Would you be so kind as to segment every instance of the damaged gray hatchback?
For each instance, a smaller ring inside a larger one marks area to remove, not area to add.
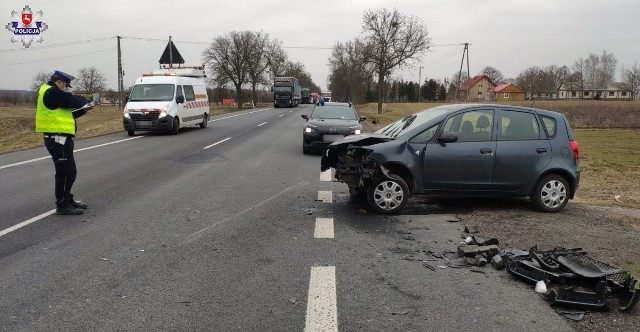
[[[375,212],[390,214],[401,212],[411,195],[459,196],[504,196],[529,197],[535,208],[545,212],[558,212],[574,197],[580,178],[578,145],[568,122],[563,114],[541,109],[501,105],[453,104],[429,109],[405,117],[373,133],[347,137],[330,145],[321,159],[321,170],[335,168],[335,178],[348,185],[352,196],[365,195],[368,203]]]

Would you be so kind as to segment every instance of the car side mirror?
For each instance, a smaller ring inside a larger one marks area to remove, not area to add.
[[[177,96],[176,99],[176,103],[180,104],[184,103],[185,99],[184,101],[184,96]]]
[[[360,122],[364,121],[368,118],[365,116],[360,116],[359,119]]]
[[[450,132],[445,132],[440,135],[437,140],[441,143],[449,143],[456,142],[458,139],[458,134],[454,132],[452,132],[448,131]]]
[[[310,119],[309,118],[308,115],[302,114],[301,113],[301,117],[306,120]]]

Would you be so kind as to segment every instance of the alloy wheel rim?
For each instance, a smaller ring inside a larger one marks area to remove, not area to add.
[[[404,197],[404,192],[401,186],[397,183],[393,181],[385,181],[378,184],[375,188],[373,197],[376,205],[380,208],[384,210],[392,210],[398,207],[401,203]]]
[[[548,208],[556,208],[562,205],[566,199],[567,193],[566,188],[562,182],[557,180],[553,180],[548,182],[544,185],[540,194],[543,205]]]

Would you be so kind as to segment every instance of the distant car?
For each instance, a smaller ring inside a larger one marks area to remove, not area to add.
[[[315,105],[313,110],[309,116],[304,114],[300,116],[307,120],[304,126],[303,133],[303,153],[318,152],[322,152],[329,144],[342,139],[346,136],[353,135],[357,135],[362,133],[362,125],[359,123],[367,118],[358,116],[356,109],[351,103],[335,103],[325,102],[324,105]]]
[[[352,195],[364,194],[372,209],[380,213],[396,213],[401,211],[411,195],[516,196],[529,196],[534,206],[543,212],[558,212],[573,198],[579,184],[579,150],[568,121],[562,114],[542,109],[497,105],[458,104],[435,107],[405,117],[373,133],[349,137],[331,144],[322,158],[321,169],[335,168],[335,177],[349,186]]]

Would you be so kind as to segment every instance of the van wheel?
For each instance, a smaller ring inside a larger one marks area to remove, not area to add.
[[[133,130],[129,130],[128,132],[128,136],[135,136],[135,132]]]
[[[202,123],[199,124],[200,128],[206,128],[208,125],[208,118],[209,120],[208,114],[205,113],[203,116],[203,120]]]
[[[535,208],[543,212],[555,213],[563,209],[567,203],[569,198],[569,186],[565,178],[556,174],[550,174],[540,179],[536,185],[533,193],[530,198]]]
[[[174,118],[172,126],[171,133],[173,135],[177,135],[179,131],[179,122],[178,118]]]
[[[406,204],[410,195],[408,186],[404,180],[400,176],[393,174],[388,174],[388,176],[374,181],[367,187],[367,199],[371,208],[378,213],[385,214],[394,214],[400,212]]]

